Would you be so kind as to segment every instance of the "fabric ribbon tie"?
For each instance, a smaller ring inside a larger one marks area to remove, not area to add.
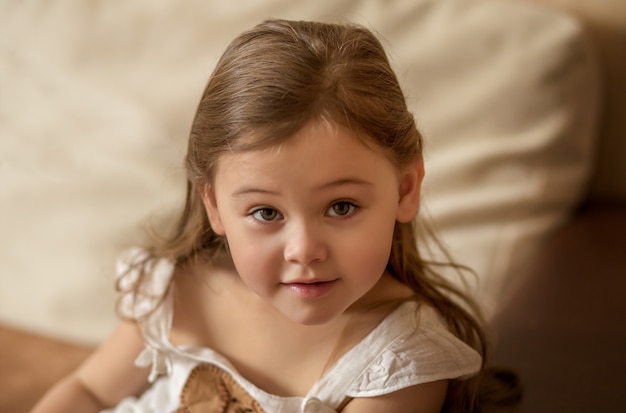
[[[170,374],[172,367],[172,362],[169,356],[158,350],[153,348],[147,347],[140,354],[135,361],[135,365],[139,367],[147,367],[151,366],[151,370],[148,379],[151,384],[161,375],[166,374]]]

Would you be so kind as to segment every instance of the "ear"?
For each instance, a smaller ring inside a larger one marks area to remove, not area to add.
[[[400,188],[399,186],[400,195],[397,213],[397,221],[402,223],[409,222],[417,215],[420,206],[421,190],[422,181],[424,176],[424,170],[423,159],[420,155],[416,160],[409,164],[402,172],[400,178]]]
[[[214,192],[212,186],[208,184],[200,185],[199,191],[211,226],[214,232],[219,235],[224,235],[225,233],[224,229],[219,213]]]

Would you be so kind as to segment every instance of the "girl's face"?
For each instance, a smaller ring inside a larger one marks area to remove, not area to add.
[[[350,308],[376,295],[376,287],[384,273],[389,258],[395,221],[407,222],[413,219],[419,207],[419,192],[422,175],[421,160],[401,171],[382,153],[363,144],[352,131],[333,123],[312,121],[280,147],[224,155],[218,162],[213,185],[203,196],[212,227],[219,234],[226,236],[235,267],[244,284],[290,319],[305,325],[323,324],[333,320]]]

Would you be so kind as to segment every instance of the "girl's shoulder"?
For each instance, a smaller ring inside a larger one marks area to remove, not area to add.
[[[369,397],[382,395],[409,386],[446,379],[457,379],[471,376],[480,370],[481,356],[475,350],[451,333],[439,314],[430,306],[412,301],[408,301],[402,305],[388,317],[362,341],[358,344],[343,362],[353,364],[357,358],[365,364],[364,368],[351,384],[348,394],[353,397]]]

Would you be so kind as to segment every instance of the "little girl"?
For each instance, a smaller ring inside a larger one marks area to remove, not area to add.
[[[469,311],[473,305],[427,265],[418,253],[414,220],[418,212],[423,171],[421,138],[380,42],[367,30],[359,26],[270,20],[241,35],[228,46],[210,78],[193,121],[186,160],[188,176],[186,203],[173,233],[146,248],[131,250],[118,264],[119,310],[125,321],[77,371],[55,386],[33,410],[37,412],[321,412],[406,412],[473,411],[476,403],[476,381],[483,369],[484,345],[482,329]]]

